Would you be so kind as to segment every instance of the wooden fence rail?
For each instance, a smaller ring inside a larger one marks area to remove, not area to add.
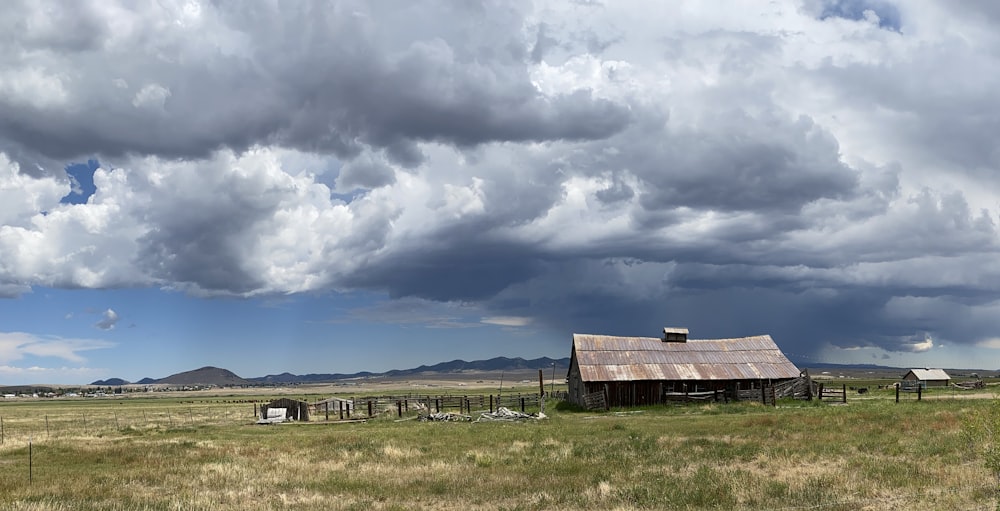
[[[393,414],[401,416],[405,413],[414,412],[436,413],[456,410],[460,413],[471,413],[475,410],[492,412],[500,407],[524,411],[539,407],[542,399],[538,394],[458,395],[423,396],[409,394],[404,396],[377,396],[355,397],[351,401],[355,416],[375,417],[385,414]]]
[[[840,388],[825,386],[822,382],[819,385],[819,390],[817,396],[818,400],[822,400],[826,399],[829,400],[834,399],[839,400],[843,403],[847,403],[847,393],[846,384],[841,386]]]

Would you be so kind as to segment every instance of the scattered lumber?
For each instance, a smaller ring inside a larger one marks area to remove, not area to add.
[[[487,412],[481,413],[477,422],[482,421],[512,421],[535,420],[547,418],[545,414],[540,412],[536,414],[529,414],[512,410],[505,407],[499,407],[496,412]]]

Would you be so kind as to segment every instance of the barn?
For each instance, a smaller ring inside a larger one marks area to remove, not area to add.
[[[262,418],[268,418],[268,409],[285,409],[285,419],[300,421],[309,421],[309,403],[302,401],[286,398],[279,398],[265,405],[261,405],[260,413]]]
[[[569,401],[586,406],[587,396],[602,392],[607,407],[628,407],[663,403],[667,393],[723,390],[733,396],[738,388],[746,389],[800,377],[800,370],[787,359],[769,335],[709,340],[689,339],[687,328],[664,328],[662,337],[627,337],[574,333],[568,381]]]
[[[923,369],[911,369],[903,376],[903,381],[912,385],[919,385],[923,387],[934,386],[948,386],[950,381],[950,376],[942,369],[935,369],[925,368]]]

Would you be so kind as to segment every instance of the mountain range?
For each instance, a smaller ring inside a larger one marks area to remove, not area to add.
[[[465,372],[492,372],[542,369],[547,370],[555,369],[564,374],[569,365],[569,358],[554,359],[546,357],[528,360],[521,358],[496,357],[486,360],[471,361],[457,360],[430,365],[422,365],[413,369],[392,370],[381,373],[376,373],[365,371],[354,373],[333,373],[296,375],[288,372],[272,375],[244,379],[228,370],[210,366],[175,374],[161,379],[145,378],[134,383],[141,384],[202,385],[257,385],[334,382],[340,380],[379,377],[392,378],[436,374],[453,374]],[[132,383],[120,378],[105,379],[90,383],[99,386],[118,386]]]

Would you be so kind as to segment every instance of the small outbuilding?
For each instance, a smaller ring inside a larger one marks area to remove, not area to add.
[[[268,409],[285,409],[285,420],[305,421],[309,421],[309,403],[302,401],[286,398],[279,398],[265,405],[261,405],[260,414],[262,419],[272,419],[274,414],[268,414]]]
[[[710,391],[723,391],[734,396],[739,389],[760,388],[765,385],[798,378],[801,371],[788,360],[769,335],[707,340],[688,339],[688,329],[664,327],[662,337],[627,337],[587,334],[574,334],[568,380],[568,400],[585,407],[590,396],[602,392],[607,407],[637,406],[664,403],[668,393]]]
[[[948,386],[951,378],[943,369],[935,369],[926,368],[922,369],[911,369],[903,376],[903,381],[912,385],[919,385],[923,387],[936,386]]]

